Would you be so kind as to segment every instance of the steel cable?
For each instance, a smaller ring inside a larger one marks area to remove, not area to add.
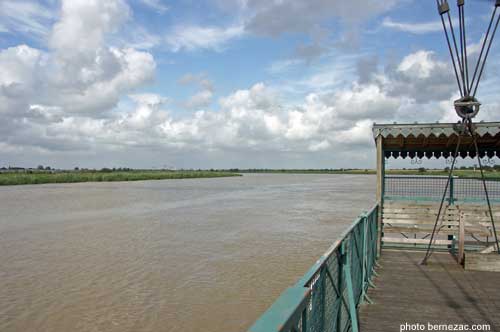
[[[482,182],[486,198],[490,216],[492,226],[498,253],[500,254],[500,245],[498,241],[498,236],[496,231],[496,227],[492,211],[491,204],[485,178],[478,146],[476,136],[476,134],[472,127],[471,123],[468,129],[473,139],[473,141],[476,151],[478,161],[481,175],[482,179]]]
[[[475,81],[481,61],[484,51],[485,47],[487,43],[491,28],[493,24],[497,9],[497,7],[496,6],[493,12],[483,43],[477,63],[475,69],[473,77],[470,83],[470,86],[468,87],[469,91],[471,91]]]
[[[431,248],[432,250],[432,245],[435,239],[437,227],[441,214],[443,206],[449,186],[458,155],[459,150],[461,142],[462,134],[463,133],[459,132],[458,137],[455,153],[453,157],[453,161],[449,171],[448,177],[444,191],[442,197],[440,205],[438,212],[429,243],[427,249],[426,254],[424,258],[421,263],[422,265],[426,265],[428,259],[432,253]],[[465,120],[462,123],[465,130]]]

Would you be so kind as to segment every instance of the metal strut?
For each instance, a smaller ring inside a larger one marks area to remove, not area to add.
[[[492,226],[492,228],[498,253],[500,254],[500,244],[498,241],[498,236],[496,231],[496,227],[490,201],[489,194],[487,187],[484,173],[483,169],[480,155],[475,132],[472,127],[472,123],[470,123],[468,128],[469,132],[472,137],[475,148],[479,166],[484,190],[487,202],[489,212]]]
[[[437,228],[441,215],[442,210],[451,179],[456,162],[461,142],[462,136],[461,131],[458,135],[458,139],[456,149],[453,157],[453,161],[449,171],[447,182],[443,193],[440,205],[436,219],[431,236],[424,259],[422,260],[421,265],[426,265],[428,259],[432,254],[432,246],[436,236],[439,230]],[[465,129],[465,121],[462,121],[463,129]]]
[[[433,253],[432,246],[438,233],[441,228],[438,228],[438,224],[440,219],[442,210],[451,179],[452,177],[461,143],[462,133],[468,133],[472,138],[478,161],[481,175],[482,182],[487,202],[493,232],[498,253],[500,254],[500,244],[498,240],[498,235],[497,235],[495,222],[493,214],[485,177],[482,165],[479,148],[477,142],[476,133],[473,127],[472,119],[462,121],[462,127],[459,133],[457,144],[451,167],[449,171],[448,178],[443,194],[438,213],[424,259],[422,260],[421,265],[426,265],[428,260]]]
[[[442,213],[443,207],[455,166],[460,147],[462,136],[467,133],[471,135],[476,152],[481,173],[482,181],[490,215],[491,222],[498,252],[500,255],[500,245],[498,238],[487,187],[481,161],[480,153],[472,121],[479,111],[480,104],[475,97],[480,82],[496,31],[500,22],[500,14],[489,39],[490,32],[497,13],[497,8],[500,7],[500,0],[496,0],[495,5],[477,63],[475,67],[473,78],[469,81],[469,76],[466,39],[464,0],[457,0],[457,4],[459,13],[459,23],[460,51],[459,53],[452,21],[450,15],[450,8],[447,0],[436,0],[453,66],[455,75],[460,92],[461,98],[454,102],[456,112],[462,119],[462,127],[458,134],[457,144],[451,167],[449,171],[447,182],[443,194],[434,226],[425,256],[421,263],[422,265],[426,265],[429,258],[432,254],[432,247],[436,236],[439,231],[438,224]],[[454,47],[452,47],[444,15],[447,15]],[[460,72],[460,76],[457,68],[457,61]]]

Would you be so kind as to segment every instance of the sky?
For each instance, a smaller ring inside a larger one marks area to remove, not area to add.
[[[60,168],[86,167],[183,168],[374,168],[375,153],[371,127],[372,123],[458,121],[451,103],[459,96],[435,0],[185,0],[0,0],[0,166],[32,167],[40,164]],[[494,42],[478,96],[483,105],[477,120],[498,120],[500,63],[498,42]],[[493,8],[492,1],[466,1],[467,34],[471,58],[476,57]],[[457,10],[451,0],[452,13],[456,16]]]

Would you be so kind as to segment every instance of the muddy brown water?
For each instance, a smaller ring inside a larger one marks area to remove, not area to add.
[[[278,175],[249,174],[238,178],[196,179],[136,182],[68,184],[0,187],[0,331],[121,331],[245,331],[283,290],[295,282],[363,210],[369,209],[375,200],[375,177],[350,175]]]

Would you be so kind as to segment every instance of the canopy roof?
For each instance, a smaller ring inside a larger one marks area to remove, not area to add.
[[[373,134],[375,139],[382,139],[382,148],[386,158],[392,157],[396,158],[400,157],[437,158],[443,157],[447,158],[455,152],[457,142],[461,126],[457,123],[434,123],[420,124],[417,123],[413,124],[373,124]],[[479,153],[481,157],[489,157],[500,156],[500,122],[482,122],[473,124],[478,135]],[[462,158],[469,157],[473,158],[477,156],[471,136],[463,135],[459,153]]]

